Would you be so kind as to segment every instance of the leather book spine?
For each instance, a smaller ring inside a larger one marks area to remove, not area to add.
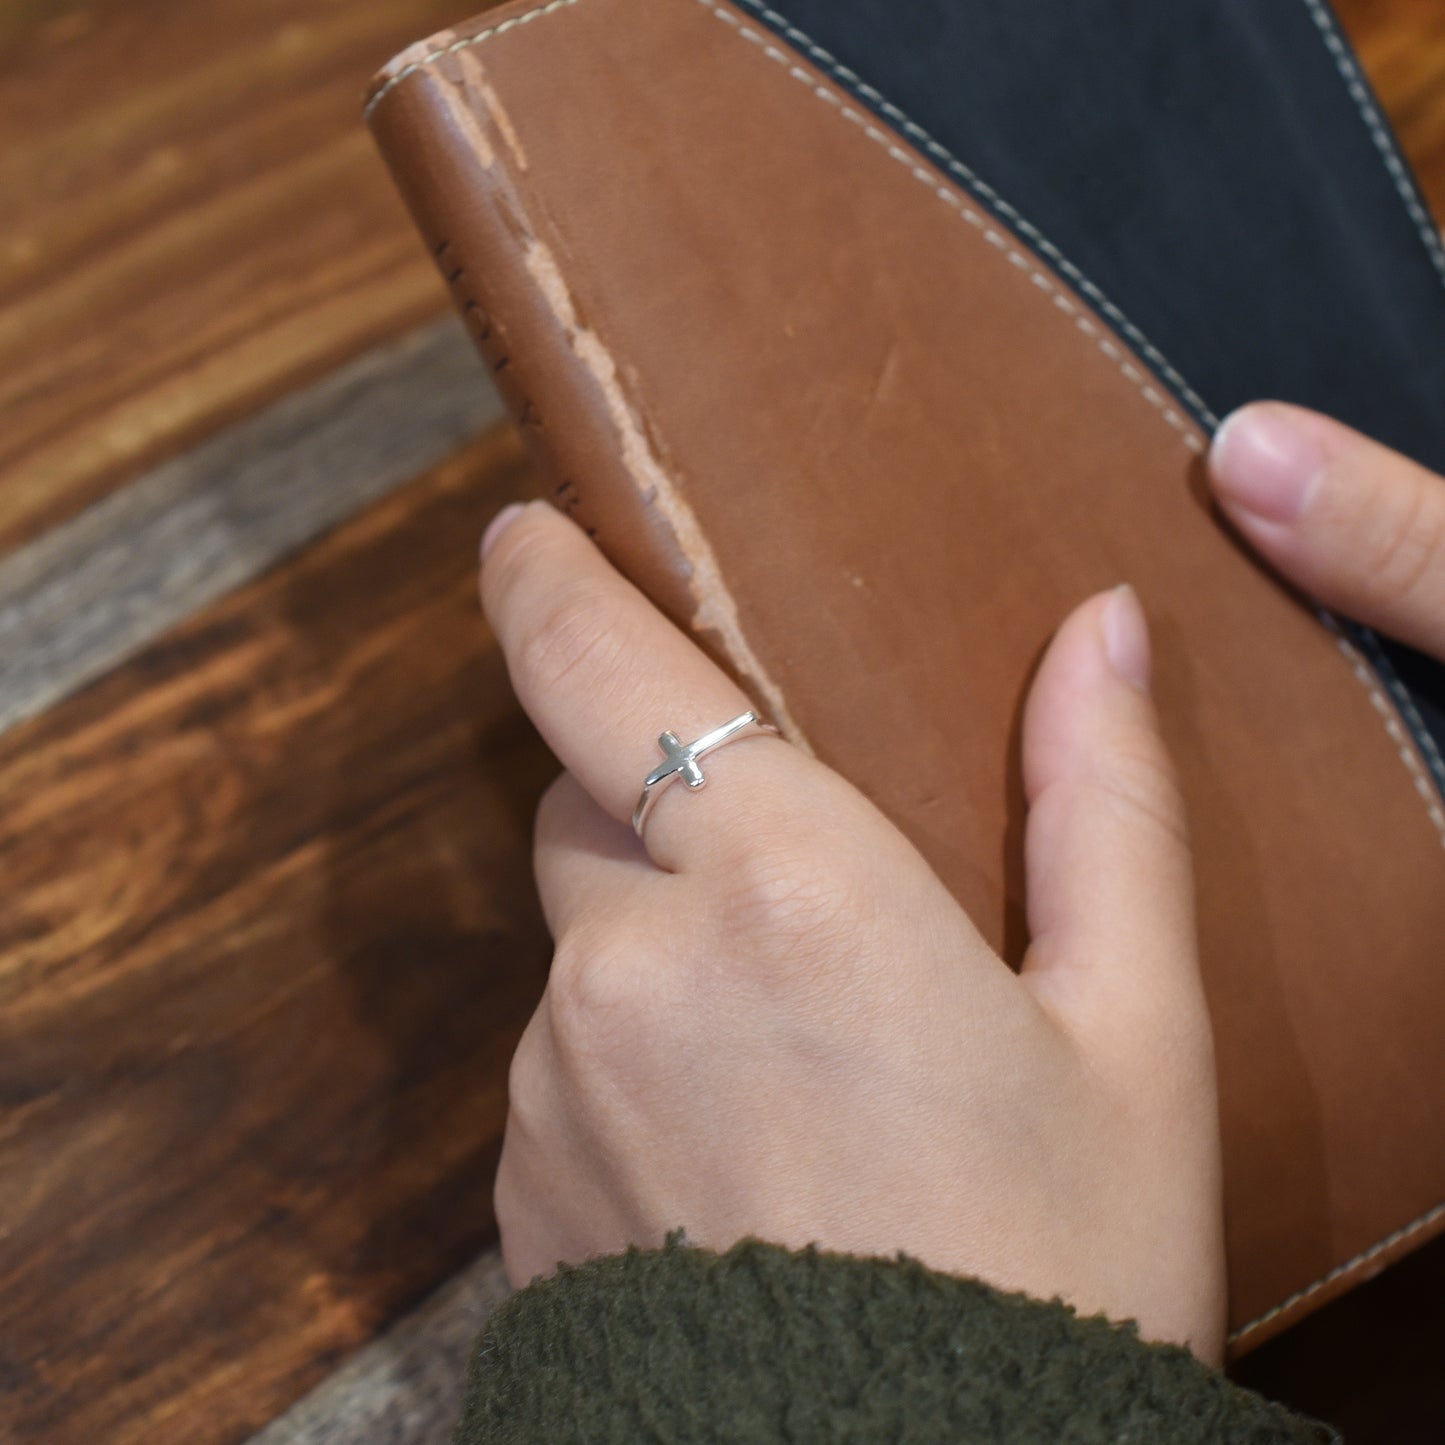
[[[915,845],[1002,958],[1017,963],[1026,947],[1019,715],[1035,662],[1058,623],[1081,598],[1127,577],[1145,598],[1156,642],[1154,689],[1195,825],[1202,963],[1219,1042],[1234,1349],[1247,1349],[1441,1229],[1441,1160],[1409,1142],[1440,1134],[1440,1021],[1417,1003],[1445,925],[1438,831],[1421,760],[1362,662],[1246,555],[1210,511],[1198,468],[1206,440],[1129,337],[962,185],[951,154],[883,124],[855,93],[725,0],[518,0],[410,49],[379,76],[368,111],[374,132],[431,251],[547,478],[546,488],[624,573],[728,669],[763,714],[874,800]]]
[[[696,596],[687,583],[694,570],[672,522],[658,514],[648,473],[657,466],[658,438],[629,395],[626,362],[612,354],[573,288],[573,265],[530,184],[524,140],[501,105],[475,49],[437,58],[445,33],[398,57],[374,84],[366,115],[372,132],[459,311],[537,462],[551,501],[580,524],[624,573],[643,584],[652,600],[681,625],[695,624]],[[735,675],[737,661],[703,632],[698,639]],[[487,13],[489,22],[518,8],[508,6]]]

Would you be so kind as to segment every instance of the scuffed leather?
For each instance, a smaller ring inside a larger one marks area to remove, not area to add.
[[[1423,762],[1366,670],[1232,539],[1202,496],[1202,435],[1112,327],[937,171],[739,11],[712,0],[559,0],[508,5],[411,49],[378,78],[370,121],[422,231],[564,505],[616,563],[737,675],[766,713],[873,797],[919,846],[992,942],[1015,961],[1024,950],[1018,716],[1031,671],[1057,622],[1088,593],[1127,578],[1140,590],[1155,636],[1157,692],[1194,821],[1207,989],[1217,1033],[1225,1130],[1228,1240],[1235,1349],[1246,1349],[1445,1225],[1445,976],[1445,827],[1420,784]],[[640,778],[653,740],[639,738]]]

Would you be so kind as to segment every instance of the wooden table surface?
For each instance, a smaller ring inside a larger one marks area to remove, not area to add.
[[[480,8],[474,0],[23,0],[0,13],[0,626],[19,617],[28,656],[9,656],[0,723],[0,1439],[20,1441],[218,1445],[260,1437],[269,1443],[444,1440],[461,1350],[499,1282],[485,1255],[508,1055],[541,986],[549,950],[527,876],[531,809],[556,767],[515,704],[475,599],[475,541],[487,516],[528,484],[526,460],[447,315],[445,294],[358,120],[369,73],[402,45]],[[1350,0],[1340,8],[1436,210],[1445,215],[1445,8],[1435,0]]]

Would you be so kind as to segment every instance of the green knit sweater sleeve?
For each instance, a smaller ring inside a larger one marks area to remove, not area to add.
[[[535,1283],[497,1308],[475,1350],[455,1445],[503,1445],[507,1442],[797,1442],[977,1442],[982,1445],[1044,1442],[1279,1445],[1332,1440],[1332,1433],[1228,1382],[1182,1349],[1143,1343],[1132,1326],[1076,1316],[1069,1307],[998,1291],[978,1282],[939,1274],[907,1259],[870,1260],[746,1241],[721,1255],[680,1245],[602,1258]]]

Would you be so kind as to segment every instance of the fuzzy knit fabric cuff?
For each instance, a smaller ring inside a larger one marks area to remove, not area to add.
[[[935,1272],[905,1258],[870,1260],[746,1241],[722,1255],[681,1245],[602,1258],[536,1282],[498,1307],[476,1347],[455,1445],[507,1442],[815,1442],[910,1441],[1009,1445],[1038,1442],[1280,1445],[1331,1440],[1332,1433],[1232,1384],[1181,1348],[1142,1343],[1133,1328]]]

